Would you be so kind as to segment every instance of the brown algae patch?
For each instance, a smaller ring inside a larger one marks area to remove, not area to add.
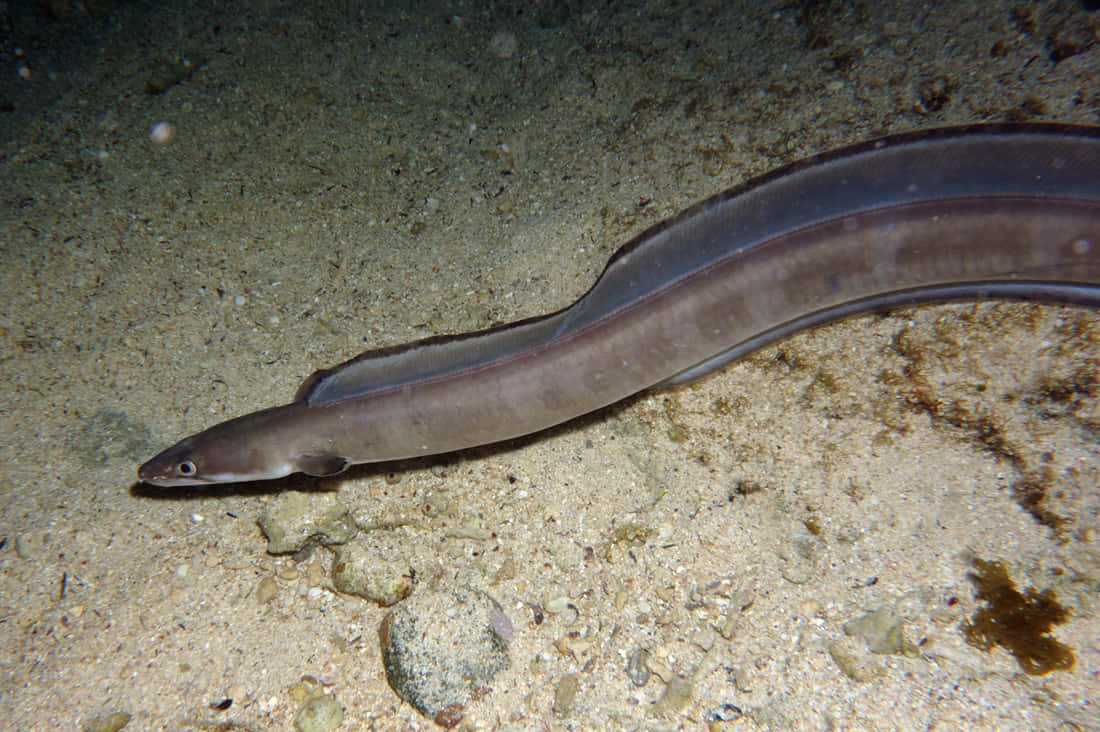
[[[1052,589],[1037,592],[1031,587],[1023,594],[1016,588],[1001,562],[983,560],[975,558],[972,563],[976,571],[968,573],[968,577],[977,589],[977,598],[986,602],[986,606],[978,609],[969,622],[964,622],[962,629],[968,643],[985,651],[999,645],[1011,652],[1023,670],[1030,675],[1042,675],[1058,670],[1067,670],[1073,667],[1075,658],[1070,648],[1049,635],[1053,627],[1064,622],[1068,617],[1068,611],[1058,603]]]

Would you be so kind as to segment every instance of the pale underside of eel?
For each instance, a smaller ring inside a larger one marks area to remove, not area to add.
[[[687,383],[797,331],[861,313],[924,302],[1014,297],[1100,307],[1100,128],[1059,125],[978,125],[911,132],[857,145],[803,160],[709,198],[641,234],[616,252],[593,287],[574,303],[555,313],[478,332],[435,338],[369,352],[307,378],[293,402],[232,419],[180,441],[139,468],[140,481],[170,486],[270,479],[298,472],[322,476],[337,474],[350,465],[437,454],[514,438],[548,428],[651,388]]]

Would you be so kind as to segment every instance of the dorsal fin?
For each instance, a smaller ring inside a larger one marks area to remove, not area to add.
[[[314,372],[304,380],[298,388],[294,397],[294,401],[308,401],[310,393],[312,392],[318,382],[330,374],[335,369],[321,369]]]
[[[467,334],[433,337],[407,344],[367,351],[339,365],[313,373],[298,388],[295,399],[316,406],[356,397],[369,393],[459,372],[467,368],[481,366],[487,363],[551,341],[563,313],[559,312]]]

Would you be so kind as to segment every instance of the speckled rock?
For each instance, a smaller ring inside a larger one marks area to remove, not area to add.
[[[446,728],[455,726],[466,715],[466,705],[471,698],[479,698],[492,691],[487,685],[499,672],[509,666],[508,645],[512,636],[512,626],[499,604],[487,594],[477,589],[463,587],[458,589],[420,592],[386,615],[379,630],[383,662],[389,684],[397,694],[424,715]]]
[[[307,492],[290,491],[280,494],[264,511],[257,522],[268,539],[268,551],[274,555],[299,551],[312,537],[325,544],[342,544],[353,538],[358,531],[346,508],[339,500],[337,493]]]
[[[385,607],[393,605],[407,597],[412,592],[414,572],[402,553],[408,539],[407,534],[384,531],[376,531],[361,535],[339,548],[332,566],[332,578],[334,587],[340,592],[359,596]]]

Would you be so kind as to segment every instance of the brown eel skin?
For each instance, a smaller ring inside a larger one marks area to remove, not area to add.
[[[141,466],[138,479],[158,487],[275,479],[296,472],[332,476],[350,465],[443,453],[529,434],[582,415],[649,388],[687,383],[799,330],[865,312],[924,302],[1013,297],[1100,307],[1100,128],[1050,124],[992,124],[914,131],[844,148],[793,163],[712,197],[647,230],[617,251],[591,290],[559,312],[478,332],[424,340],[369,352],[307,378],[293,402],[229,420],[183,440]]]

